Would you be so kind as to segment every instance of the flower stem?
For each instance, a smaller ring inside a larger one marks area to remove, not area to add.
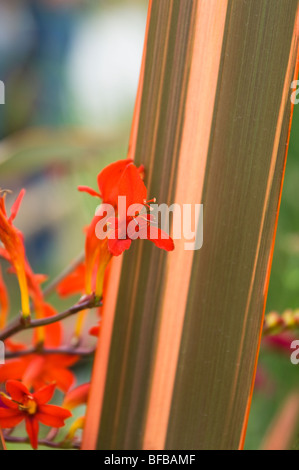
[[[34,354],[45,355],[45,356],[58,354],[59,355],[68,355],[79,356],[82,358],[87,358],[93,356],[95,353],[95,349],[74,348],[62,347],[57,348],[52,348],[54,349],[46,348],[32,348],[24,350],[12,352],[6,352],[5,357],[7,359],[14,359],[27,356]]]
[[[75,442],[67,444],[63,441],[58,443],[45,439],[43,440],[39,440],[38,443],[39,445],[55,449],[68,449],[66,448],[80,449],[80,445],[81,446],[79,442]],[[27,444],[30,445],[30,442],[28,438],[24,437],[16,437],[5,434],[4,436],[4,440],[9,443]]]
[[[91,309],[100,306],[97,298],[93,294],[83,298],[83,300],[71,307],[65,311],[54,316],[36,320],[33,320],[29,317],[24,319],[23,317],[19,317],[17,321],[13,322],[5,329],[0,333],[0,340],[3,341],[20,332],[25,330],[30,329],[46,326],[65,319],[77,313],[87,309]]]

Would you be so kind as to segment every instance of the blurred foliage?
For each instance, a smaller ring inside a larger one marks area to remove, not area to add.
[[[276,311],[281,313],[288,308],[299,308],[299,197],[298,193],[299,171],[299,107],[295,106],[285,179],[273,262],[266,311]],[[285,353],[269,351],[262,345],[259,361],[259,368],[265,373],[270,385],[264,389],[255,390],[248,428],[246,443],[246,449],[258,449],[267,429],[288,393],[295,388],[299,389],[299,367],[292,364],[290,360],[291,351]],[[294,332],[295,338],[299,340],[299,332]],[[299,440],[299,433],[294,442],[294,447]]]

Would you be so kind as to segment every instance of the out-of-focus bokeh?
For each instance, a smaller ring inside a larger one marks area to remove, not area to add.
[[[266,312],[275,311],[281,313],[288,309],[299,309],[299,195],[298,191],[299,175],[299,105],[295,105],[294,110],[294,115],[281,206],[268,298]],[[294,391],[299,391],[299,365],[292,365],[290,358],[293,351],[290,346],[293,339],[299,340],[299,332],[298,330],[279,341],[263,341],[261,351],[256,386],[250,418],[246,444],[248,449],[255,449],[260,446],[266,433],[271,430],[274,417],[279,413],[288,395]],[[298,417],[297,436],[293,441],[291,447],[299,450],[299,415]],[[280,432],[284,433],[286,430],[282,428]]]
[[[25,235],[29,259],[35,271],[54,276],[82,251],[84,241],[83,228],[91,220],[97,202],[76,190],[78,184],[96,187],[96,174],[109,162],[126,156],[142,52],[148,0],[0,0],[0,79],[5,83],[6,105],[0,105],[0,188],[13,190],[13,195],[7,199],[10,205],[21,188],[25,186],[27,193],[16,223]],[[299,159],[299,106],[295,107],[294,120],[267,309],[281,312],[286,309],[299,307],[299,208],[298,203]],[[289,348],[275,350],[263,343],[246,444],[247,449],[258,449],[274,417],[288,394],[299,387],[299,366],[291,365]],[[12,310],[17,312],[19,302],[15,278],[7,275],[7,280],[13,293]],[[77,371],[81,382],[87,380],[90,372],[90,362]],[[65,306],[62,301],[53,295],[55,306]]]
[[[126,157],[142,55],[148,2],[143,0],[0,0],[0,79],[5,85],[5,105],[0,105],[0,188],[9,189],[14,193],[7,197],[8,208],[22,187],[27,189],[16,223],[25,235],[27,255],[35,272],[48,274],[52,279],[69,265],[84,250],[84,227],[90,223],[98,202],[89,196],[78,192],[77,185],[89,185],[96,188],[98,174],[103,167],[112,161]],[[4,274],[10,290],[12,314],[17,314],[20,303],[17,284],[14,276]],[[79,384],[90,380],[92,361],[86,361],[75,369]],[[49,298],[58,310],[70,305],[71,300],[61,300],[54,294]],[[72,337],[74,318],[65,322],[66,340]],[[85,328],[85,332],[99,320],[90,313]],[[85,346],[95,345],[95,339],[86,334]],[[75,415],[85,414],[79,407]],[[6,264],[1,260],[5,272]]]
[[[97,202],[90,197],[77,193],[77,184],[88,184],[96,188],[96,176],[103,166],[113,160],[126,157],[128,142],[141,61],[147,10],[147,0],[9,0],[0,0],[0,79],[5,85],[6,104],[0,106],[0,188],[13,190],[13,195],[7,199],[9,205],[20,188],[25,187],[27,191],[17,222],[25,234],[29,257],[34,269],[54,275],[83,249],[83,226],[89,223]]]

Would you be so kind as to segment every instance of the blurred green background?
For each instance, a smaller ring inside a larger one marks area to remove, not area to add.
[[[299,199],[298,191],[299,175],[299,106],[295,106],[285,178],[272,268],[266,312],[275,311],[281,313],[288,309],[295,309],[299,307]],[[299,389],[299,367],[292,364],[290,360],[292,349],[282,348],[270,348],[263,341],[259,361],[259,371],[261,383],[256,385],[250,417],[246,443],[247,449],[255,449],[259,447],[274,417],[279,411],[287,396],[293,391]],[[295,436],[292,448],[299,449],[299,425],[298,432]],[[299,339],[299,331],[290,336],[289,344],[293,339]]]
[[[96,188],[96,175],[107,163],[126,156],[141,58],[146,18],[147,0],[9,0],[0,0],[0,78],[6,85],[6,104],[0,108],[0,188],[13,190],[15,196],[23,186],[27,191],[16,225],[25,233],[28,256],[35,271],[55,276],[82,251],[84,240],[83,227],[88,224],[95,210],[96,200],[77,192],[77,185],[89,185]],[[294,119],[267,307],[267,311],[299,307],[299,215],[298,200],[299,164],[299,106],[295,107]],[[291,364],[288,351],[274,350],[263,344],[260,357],[257,385],[255,390],[246,443],[246,449],[258,449],[274,417],[288,394],[299,386],[299,367]],[[88,381],[92,362],[86,361],[75,369],[79,382]],[[15,278],[5,276],[13,294],[12,311],[17,312],[19,301]],[[70,303],[52,295],[51,299],[59,310]],[[73,320],[66,322],[66,341],[71,333]],[[95,317],[90,315],[85,330],[95,323]],[[86,345],[94,344],[93,339],[86,339]],[[14,197],[8,197],[8,204],[12,203]],[[76,415],[83,414],[80,408]]]

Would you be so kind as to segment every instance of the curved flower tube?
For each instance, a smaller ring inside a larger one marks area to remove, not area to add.
[[[25,259],[25,251],[22,233],[18,229],[14,227],[13,222],[18,212],[22,200],[25,194],[25,190],[23,188],[12,207],[10,217],[7,216],[5,205],[6,191],[2,191],[0,194],[0,239],[8,253],[12,264],[14,267],[18,280],[21,294],[22,314],[25,318],[30,316],[30,307],[28,287],[25,268],[26,264]]]

